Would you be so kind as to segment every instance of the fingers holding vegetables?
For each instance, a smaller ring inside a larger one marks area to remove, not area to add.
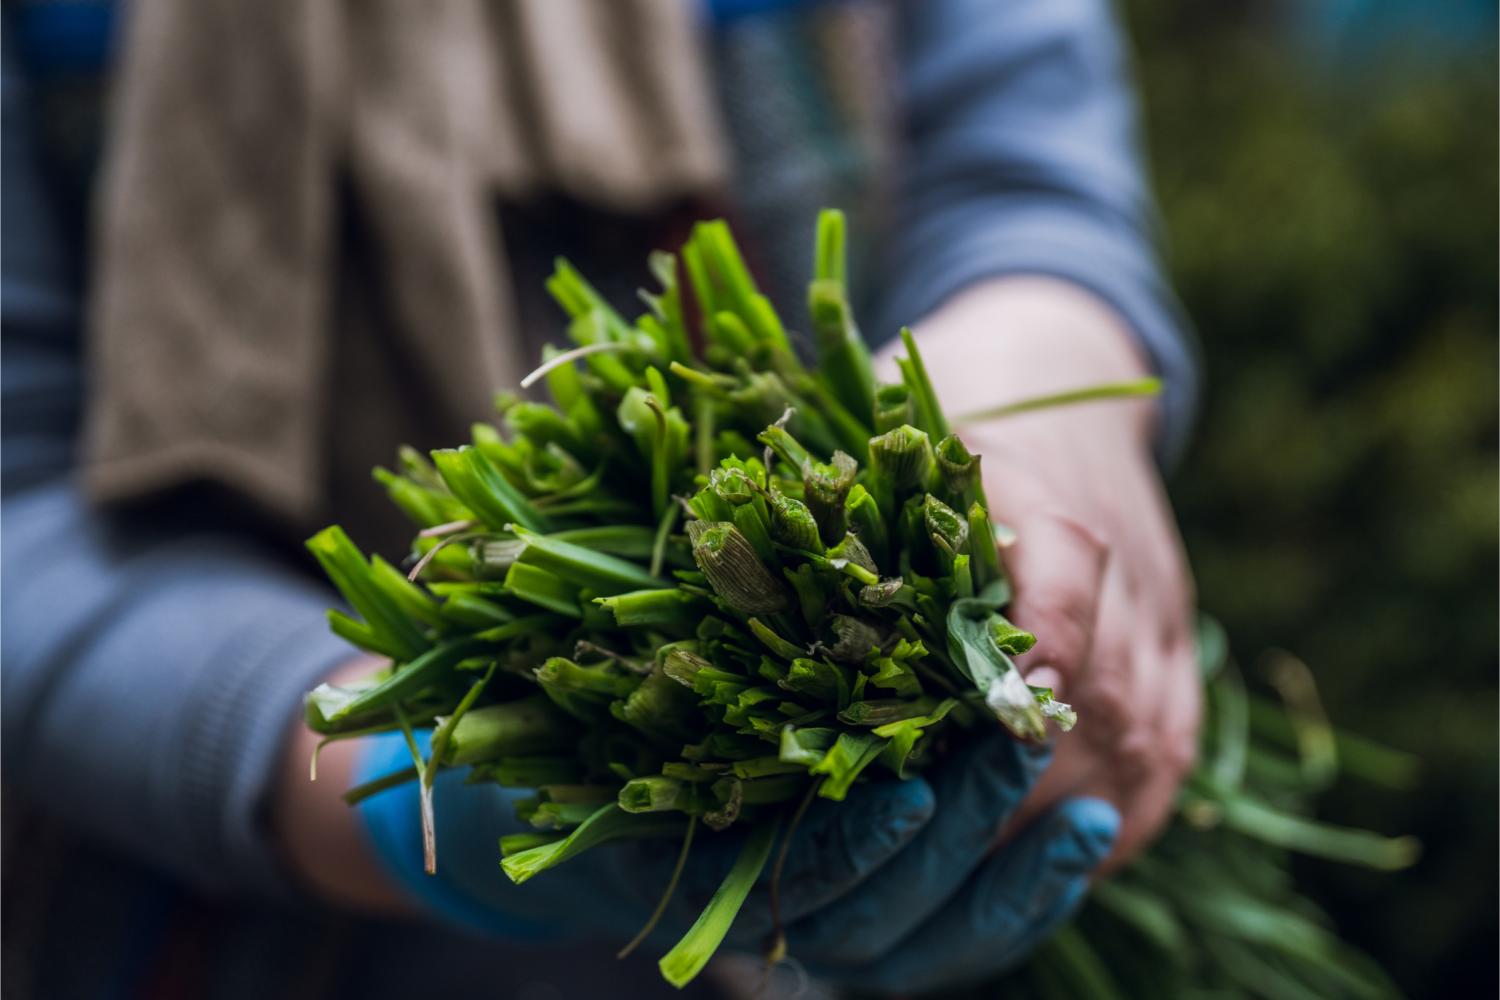
[[[1072,745],[1059,747],[1059,772],[1052,787],[1044,781],[1037,808],[1046,808],[1048,796],[1083,794],[1100,796],[1115,804],[1123,816],[1117,848],[1105,867],[1112,871],[1143,849],[1170,817],[1179,787],[1192,765],[1197,745],[1201,697],[1189,628],[1185,577],[1170,569],[1172,554],[1155,550],[1164,540],[1144,528],[1117,546],[1101,588],[1092,662],[1071,698],[1099,722]],[[1151,511],[1146,507],[1131,507],[1141,514]]]
[[[1155,710],[1130,728],[1118,746],[1117,784],[1108,790],[1121,809],[1123,819],[1117,850],[1105,865],[1106,871],[1113,871],[1140,852],[1159,834],[1172,815],[1180,787],[1196,760],[1201,701],[1192,682],[1197,670],[1195,654],[1187,640],[1164,646],[1153,636],[1142,636],[1135,649],[1139,672],[1145,679],[1139,699],[1145,704],[1155,706]]]
[[[1135,856],[1167,818],[1196,748],[1201,696],[1192,651],[1192,588],[1186,562],[1151,450],[1151,402],[1146,400],[1032,411],[998,423],[986,417],[997,411],[992,372],[1026,372],[1028,392],[1058,388],[1075,378],[1124,383],[1148,374],[1128,329],[1084,293],[1042,282],[1006,280],[959,297],[923,324],[920,339],[929,368],[953,410],[974,410],[975,418],[957,421],[970,450],[984,454],[984,484],[994,518],[1011,529],[1001,555],[1015,592],[1007,615],[1038,638],[1035,647],[1017,658],[1022,673],[1033,686],[1053,687],[1088,723],[1057,743],[1055,762],[1011,824],[1011,831],[1031,823],[1070,795],[1096,795],[1118,806],[1124,819],[1112,866]],[[1003,322],[1004,337],[988,332]]]
[[[390,731],[409,763],[359,791],[359,797],[412,777],[425,870],[448,879],[447,845],[466,828],[438,815],[448,803],[493,845],[496,803],[506,801],[523,827],[498,838],[503,860],[466,874],[500,910],[526,899],[549,921],[638,914],[647,904],[588,910],[589,897],[629,875],[660,894],[639,935],[682,933],[659,967],[676,986],[691,981],[724,940],[745,944],[790,927],[828,960],[865,965],[942,910],[984,861],[996,827],[1014,813],[1046,761],[1050,719],[1066,730],[1077,716],[1049,690],[1027,685],[1014,663],[1038,638],[1006,616],[1013,588],[995,548],[986,489],[1002,485],[1027,534],[1015,573],[1032,615],[1054,632],[1043,650],[1069,685],[1085,688],[1108,540],[1056,454],[1035,475],[1014,451],[988,466],[950,431],[927,368],[908,330],[897,386],[876,387],[846,300],[841,215],[821,217],[812,303],[822,363],[806,367],[721,222],[699,224],[683,251],[684,283],[670,254],[652,258],[661,291],[643,294],[648,313],[628,322],[564,261],[547,286],[570,316],[576,351],[554,356],[541,368],[556,405],[503,403],[506,432],[480,424],[466,447],[403,457],[403,472],[379,478],[420,526],[406,570],[365,556],[335,527],[308,543],[360,617],[330,616],[339,635],[393,662],[367,682],[319,688],[308,697],[308,725],[330,739]],[[475,784],[527,791],[484,796],[449,786],[461,767]],[[704,317],[696,351],[685,325],[692,314]],[[1085,396],[1141,393],[1136,382]],[[510,896],[495,889],[499,870],[517,884]]]
[[[1091,661],[1105,571],[1110,552],[1108,544],[1095,530],[1064,509],[1018,509],[1015,505],[1007,507],[1016,541],[1004,550],[1001,557],[1016,589],[1010,614],[1038,637],[1036,646],[1026,654],[1023,669],[1031,683],[1041,684],[1042,679],[1057,685],[1056,696],[1066,699],[1078,687]],[[1041,679],[1032,679],[1028,670],[1045,667],[1054,673]],[[1039,505],[1048,501],[1039,497]]]
[[[1110,869],[1138,854],[1170,816],[1178,787],[1190,768],[1196,748],[1201,696],[1189,630],[1191,590],[1181,552],[1148,455],[1136,440],[1110,425],[1108,415],[1079,412],[1035,415],[1035,442],[1020,439],[1028,463],[1050,463],[1039,442],[1051,432],[1080,443],[1070,453],[1081,465],[1058,461],[1017,490],[998,480],[990,491],[999,517],[1016,523],[1016,543],[1003,552],[1017,589],[1013,612],[1018,624],[1038,634],[1038,646],[1018,661],[1030,684],[1060,682],[1065,697],[1090,722],[1076,736],[1058,743],[1056,762],[1020,815],[1026,823],[1069,795],[1094,795],[1113,803],[1122,813],[1122,829]],[[1092,570],[1082,570],[1090,553],[1101,553]],[[1070,531],[1060,525],[1089,524],[1088,532]],[[1092,609],[1092,619],[1083,625],[1080,609]],[[1061,578],[1058,566],[1076,567]]]
[[[854,787],[843,802],[815,801],[791,835],[779,884],[779,919],[787,926],[818,913],[837,913],[845,900],[862,885],[888,877],[887,870],[931,821],[937,807],[931,785],[918,778],[903,782],[873,782]],[[687,928],[709,900],[744,845],[746,830],[734,830],[703,837],[688,863],[658,935],[669,942]],[[654,902],[670,875],[672,859],[654,843],[639,843],[624,847],[614,869],[616,881],[643,902]],[[772,874],[769,864],[758,878],[732,928],[728,943],[752,951],[759,951],[775,928],[770,899]],[[800,951],[801,941],[789,941],[791,947]]]
[[[1068,800],[984,862],[927,922],[861,967],[828,969],[841,980],[857,987],[883,992],[922,992],[980,982],[1016,966],[1075,912],[1087,893],[1090,878],[1115,841],[1120,818],[1113,808],[1100,800],[1083,798]],[[814,968],[824,971],[821,960]]]
[[[931,778],[936,805],[934,817],[905,849],[879,872],[833,906],[787,929],[791,947],[817,957],[824,966],[857,968],[871,963],[918,929],[947,904],[987,858],[996,829],[1012,814],[1046,767],[1051,755],[1047,746],[1020,743],[998,732],[966,747],[938,767]]]

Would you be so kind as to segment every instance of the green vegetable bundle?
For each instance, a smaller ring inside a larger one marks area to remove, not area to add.
[[[1401,996],[1377,961],[1342,942],[1317,904],[1299,892],[1290,862],[1298,854],[1389,872],[1414,863],[1420,847],[1414,839],[1334,826],[1309,819],[1317,795],[1342,775],[1376,791],[1409,789],[1418,777],[1416,758],[1333,728],[1323,710],[1309,668],[1287,653],[1266,656],[1262,672],[1271,696],[1250,689],[1229,653],[1223,632],[1211,619],[1201,621],[1197,642],[1207,698],[1201,757],[1180,794],[1175,820],[1148,852],[1111,879],[1096,884],[1083,911],[1010,976],[957,998],[1005,996],[1017,1000],[1121,1000],[1138,997],[1384,998]]]
[[[408,734],[413,767],[349,793],[351,802],[405,780],[421,782],[428,870],[434,867],[430,787],[439,768],[469,767],[472,780],[533,789],[517,812],[534,830],[502,839],[503,870],[518,883],[612,839],[678,837],[685,856],[697,828],[751,827],[742,854],[692,930],[660,961],[665,978],[682,986],[713,956],[750,888],[813,796],[841,800],[856,780],[899,780],[939,757],[955,729],[1002,724],[1022,740],[1046,739],[1048,719],[1065,731],[1075,722],[1072,709],[1024,682],[1010,659],[1035,641],[1001,614],[1009,596],[975,456],[951,432],[909,332],[898,385],[877,385],[844,285],[843,216],[825,211],[819,220],[808,316],[818,362],[805,366],[780,318],[757,289],[724,222],[700,223],[678,258],[659,252],[649,261],[660,290],[640,293],[647,311],[632,322],[618,313],[565,261],[547,285],[569,317],[574,350],[551,350],[523,386],[545,378],[553,404],[503,396],[498,402],[505,430],[476,424],[470,445],[425,456],[405,450],[400,471],[375,470],[393,500],[419,527],[408,570],[363,555],[336,526],[307,543],[358,616],[329,612],[336,633],[393,664],[360,684],[320,687],[307,697],[307,723],[330,740],[398,729]],[[1151,381],[1084,390],[1017,407],[1156,391]],[[423,756],[412,732],[431,728],[431,751]]]

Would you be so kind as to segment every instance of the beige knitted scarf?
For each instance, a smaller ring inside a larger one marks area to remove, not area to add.
[[[461,438],[468,423],[485,415],[494,388],[514,383],[524,369],[497,213],[496,199],[549,190],[620,211],[640,212],[721,189],[726,167],[692,0],[133,0],[96,210],[85,478],[91,496],[101,502],[143,500],[195,481],[223,485],[295,531],[329,518],[340,483],[366,483],[370,465],[389,460],[392,441],[432,447]]]

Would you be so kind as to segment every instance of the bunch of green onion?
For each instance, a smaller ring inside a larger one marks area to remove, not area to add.
[[[1341,997],[1389,1000],[1402,994],[1376,961],[1340,939],[1331,922],[1313,900],[1299,893],[1290,862],[1298,854],[1389,872],[1414,863],[1420,847],[1416,840],[1330,825],[1311,819],[1316,797],[1342,775],[1376,789],[1399,791],[1412,787],[1420,775],[1417,758],[1332,727],[1320,703],[1310,670],[1290,653],[1276,652],[1263,657],[1259,671],[1270,694],[1251,690],[1230,655],[1222,629],[1211,619],[1201,619],[1197,646],[1208,699],[1200,760],[1180,793],[1175,820],[1147,853],[1115,876],[1095,884],[1084,910],[1013,974],[958,998],[1004,996],[1018,1000],[1122,1000],[1141,997],[1262,998],[1273,1000]]]
[[[1071,708],[1023,681],[1011,660],[1035,641],[1001,614],[1010,597],[975,455],[951,431],[909,331],[898,384],[878,385],[845,288],[844,217],[833,210],[819,216],[808,313],[816,364],[805,364],[788,329],[755,284],[724,222],[699,223],[680,255],[651,255],[658,291],[641,293],[646,312],[631,321],[616,311],[567,262],[559,262],[547,288],[570,317],[571,351],[550,350],[522,388],[545,378],[552,404],[505,396],[497,401],[503,427],[475,425],[471,444],[425,456],[404,449],[399,470],[374,474],[419,529],[406,568],[364,554],[335,526],[307,543],[358,617],[331,610],[332,629],[356,646],[389,659],[390,666],[357,684],[321,687],[307,695],[307,724],[330,740],[396,730],[407,734],[413,766],[348,793],[351,803],[403,781],[420,781],[427,869],[435,870],[431,787],[437,770],[468,767],[471,780],[534,790],[516,809],[531,830],[501,839],[503,871],[520,883],[597,846],[621,838],[677,838],[680,871],[697,829],[750,828],[740,855],[696,923],[659,962],[664,977],[681,987],[699,973],[720,944],[748,893],[813,797],[841,801],[855,781],[903,779],[941,756],[953,730],[1002,724],[1020,739],[1039,740],[1076,722]],[[1189,788],[1233,829],[1272,830],[1271,843],[1389,865],[1404,859],[1407,846],[1286,816],[1241,789],[1234,741],[1245,723],[1232,713],[1217,715],[1226,748]],[[1171,904],[1123,881],[1108,891],[1125,922],[1161,936],[1176,914]],[[1006,411],[1157,390],[1150,380],[1092,388],[1008,407]],[[1062,935],[1077,969],[1084,939]],[[672,893],[666,885],[656,914],[631,946],[645,938]],[[430,753],[422,754],[414,730],[431,729]]]

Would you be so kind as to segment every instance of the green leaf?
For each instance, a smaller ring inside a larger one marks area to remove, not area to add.
[[[462,628],[483,629],[505,624],[514,621],[516,616],[501,605],[469,592],[458,591],[449,593],[439,609],[444,621]]]
[[[446,623],[441,614],[439,604],[426,592],[380,556],[376,555],[370,559],[373,582],[409,617],[435,629],[443,629]]]
[[[696,813],[702,811],[702,802],[693,784],[664,776],[649,776],[632,779],[623,785],[618,794],[618,804],[620,808],[632,814],[675,811]]]
[[[997,619],[1003,621],[996,612],[999,589],[993,587],[980,597],[953,601],[947,616],[947,633],[949,652],[955,665],[984,696],[987,704],[1004,725],[1020,738],[1040,741],[1046,738],[1043,715],[1033,692],[1025,683],[1007,654],[997,643],[991,627]]]
[[[969,528],[969,549],[971,556],[971,569],[976,589],[982,592],[996,582],[1004,581],[1005,577],[999,563],[998,550],[987,509],[976,501],[969,506],[967,513]]]
[[[517,700],[471,709],[458,717],[452,728],[441,763],[447,766],[460,766],[506,758],[551,754],[576,748],[579,733],[572,721],[558,711],[543,694],[537,693]]]
[[[816,271],[808,292],[809,312],[818,350],[820,371],[842,404],[855,414],[872,414],[875,382],[869,353],[852,314],[846,285],[845,224],[843,213],[837,210],[824,210],[819,216],[815,251]]]
[[[579,587],[538,566],[526,563],[516,562],[506,571],[505,584],[509,592],[516,598],[560,614],[575,618],[582,617]]]
[[[474,682],[450,715],[433,720],[437,723],[430,742],[430,756],[422,771],[422,782],[425,790],[430,792],[437,768],[443,764],[450,748],[456,728],[472,707],[480,694],[492,680],[498,665],[492,663],[481,680]]]
[[[1181,954],[1186,948],[1186,935],[1182,922],[1169,903],[1147,889],[1129,884],[1121,879],[1108,879],[1095,882],[1091,890],[1091,897],[1094,902],[1134,928],[1167,955]]]
[[[650,740],[673,746],[681,746],[702,729],[701,715],[696,709],[696,700],[690,691],[665,674],[661,667],[655,667],[624,699],[610,704],[612,716],[631,726]]]
[[[788,660],[796,659],[804,654],[805,650],[795,644],[784,639],[771,628],[757,618],[751,617],[747,623],[752,632],[766,647],[779,656]]]
[[[326,614],[332,632],[351,644],[363,649],[391,659],[401,659],[401,650],[396,646],[375,632],[368,624],[355,620],[335,609],[329,609]]]
[[[1237,669],[1228,665],[1208,686],[1214,742],[1210,765],[1213,785],[1230,790],[1239,789],[1244,779],[1249,738],[1249,722],[1248,705],[1243,682]]]
[[[596,846],[616,839],[681,835],[686,825],[682,817],[664,816],[637,816],[624,812],[616,803],[609,803],[597,809],[566,837],[512,854],[502,859],[501,866],[508,877],[517,884],[523,883],[541,872],[554,867]]]
[[[1420,844],[1413,836],[1389,837],[1368,831],[1328,825],[1277,810],[1248,792],[1214,787],[1210,794],[1221,809],[1225,826],[1270,844],[1307,854],[1386,871],[1400,870],[1414,864],[1420,853]]]
[[[882,762],[900,777],[906,777],[906,767],[916,743],[924,734],[927,728],[935,726],[947,717],[958,704],[957,699],[949,698],[939,703],[928,714],[902,719],[879,726],[872,731],[873,735],[890,740],[881,755]]]
[[[490,780],[505,787],[532,788],[548,784],[559,784],[579,781],[582,776],[580,762],[572,755],[535,755],[529,754],[503,757],[496,760],[477,764],[471,769],[471,781]],[[564,749],[574,749],[570,746]]]
[[[358,718],[374,710],[385,708],[420,693],[425,687],[441,678],[458,663],[482,650],[482,644],[472,637],[449,641],[432,649],[393,671],[388,677],[371,687],[359,691],[323,684],[306,701],[308,725],[316,732],[325,733],[342,721]]]
[[[750,543],[734,524],[726,522],[707,522],[696,520],[688,522],[687,528],[695,561],[707,578],[715,593],[738,612],[747,615],[771,614],[782,610],[787,604],[785,589],[770,573]]]
[[[839,734],[833,745],[818,763],[809,769],[811,773],[827,775],[827,779],[820,784],[818,792],[819,796],[837,801],[842,801],[853,782],[867,766],[875,761],[889,742],[873,733],[844,733]]]
[[[646,568],[622,558],[554,536],[537,534],[514,524],[511,528],[524,545],[518,561],[539,567],[568,582],[607,595],[640,589],[664,587],[668,581],[652,575]]]
[[[647,301],[658,314],[664,328],[670,359],[685,363],[692,361],[692,351],[687,332],[677,269],[677,260],[672,254],[662,251],[653,251],[648,258],[648,267],[663,289],[658,296],[649,297]]]
[[[659,962],[660,972],[673,985],[681,989],[694,979],[718,949],[750,891],[764,868],[781,823],[779,818],[754,824],[733,866],[691,928]]]
[[[491,460],[479,449],[469,444],[456,449],[439,449],[431,453],[433,461],[446,484],[460,500],[493,530],[505,531],[508,524],[515,523],[534,531],[545,531],[549,526],[547,520],[516,487],[510,484]]]
[[[821,762],[838,737],[839,731],[831,728],[800,728],[789,723],[780,730],[779,759],[784,762],[800,765],[810,769]]]
[[[470,511],[445,489],[436,489],[418,482],[408,476],[400,475],[378,466],[372,472],[373,478],[385,487],[388,498],[402,510],[405,515],[420,527],[427,528],[464,520],[470,516]]]
[[[365,621],[371,635],[398,660],[412,659],[431,647],[432,643],[423,633],[418,623],[376,578],[375,571],[340,526],[330,526],[306,541],[307,547],[317,559],[333,583]]]
[[[950,430],[910,328],[903,327],[900,332],[901,340],[907,352],[907,357],[897,362],[905,384],[909,390],[918,418],[917,426],[928,434],[931,439],[938,440],[948,436]]]
[[[541,831],[528,831],[519,833],[505,835],[500,838],[500,847],[503,859],[533,848],[557,843],[564,838],[553,832]]]
[[[1123,398],[1150,397],[1160,395],[1162,388],[1162,381],[1154,376],[1128,381],[1102,384],[1035,397],[965,414],[957,420],[965,425],[987,421],[1030,411],[1088,402]]]
[[[803,657],[798,657],[792,661],[786,677],[778,682],[780,688],[798,692],[839,708],[846,706],[851,698],[851,681],[848,674],[844,669],[826,660]]]
[[[701,619],[704,601],[692,594],[678,589],[650,589],[619,594],[604,598],[597,598],[596,602],[611,613],[620,627],[688,628]]]

